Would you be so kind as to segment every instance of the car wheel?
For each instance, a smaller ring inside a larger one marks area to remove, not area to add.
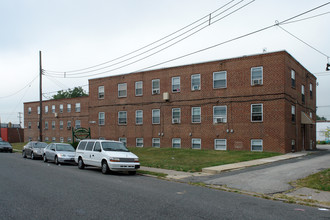
[[[109,168],[107,162],[103,161],[102,164],[102,173],[105,174],[109,173]]]
[[[78,162],[78,168],[80,169],[84,169],[85,166],[83,161],[80,157],[79,159]]]
[[[31,155],[31,159],[34,160],[35,159],[34,154],[32,151]]]
[[[136,173],[136,171],[128,171],[128,174],[131,175],[135,175]]]
[[[12,153],[14,151],[12,149],[8,152]]]
[[[58,158],[59,157],[55,156],[54,161],[56,165],[59,165],[60,164],[58,160]]]
[[[22,157],[25,158],[26,158],[26,152],[24,151],[22,151]]]
[[[45,154],[43,156],[43,161],[46,162],[48,161]]]

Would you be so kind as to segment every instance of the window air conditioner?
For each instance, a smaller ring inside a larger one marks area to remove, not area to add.
[[[224,122],[224,118],[220,117],[219,118],[215,118],[214,122],[217,124],[219,123],[223,123]]]
[[[56,113],[54,113],[54,117],[56,117],[57,119],[58,115],[57,113]]]
[[[160,90],[158,89],[153,89],[152,92],[152,94],[159,94],[160,92]]]
[[[261,85],[262,84],[262,80],[260,79],[255,79],[257,80],[253,80],[253,85]]]
[[[175,124],[176,124],[180,123],[180,119],[178,118],[174,118],[173,120],[172,118],[172,123]]]
[[[193,90],[199,90],[199,86],[198,85],[194,85],[193,88]]]

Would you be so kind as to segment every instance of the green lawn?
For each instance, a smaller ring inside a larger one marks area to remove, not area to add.
[[[12,146],[14,150],[16,150],[20,152],[22,151],[22,148],[25,147],[23,146],[27,144],[27,142],[23,143],[11,143]]]
[[[202,170],[202,168],[233,163],[257,159],[275,156],[280,155],[279,153],[259,152],[241,151],[226,151],[204,150],[181,149],[165,148],[129,148],[132,152],[136,154],[140,159],[141,166],[153,167],[157,168],[161,168],[173,170],[191,172],[198,172]]]
[[[297,185],[304,187],[306,187],[324,191],[330,191],[330,169],[327,169],[322,171],[304,178],[297,181]]]

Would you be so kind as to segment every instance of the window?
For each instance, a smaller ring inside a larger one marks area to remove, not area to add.
[[[172,111],[172,124],[176,124],[180,123],[180,116],[181,118],[180,108],[173,108]]]
[[[219,72],[214,72],[213,75],[213,88],[215,89],[222,88],[226,88],[227,86],[227,81],[226,76],[227,72],[226,71],[223,71]]]
[[[99,116],[98,117],[99,121],[99,125],[104,125],[105,123],[105,113],[103,112],[99,112]]]
[[[52,121],[52,128],[54,131],[55,127],[55,121]]]
[[[181,148],[181,138],[173,138],[172,141],[172,148]]]
[[[81,127],[81,123],[80,120],[76,120],[75,123],[75,127],[76,129]]]
[[[60,137],[60,142],[63,143],[64,142],[64,138],[62,137]]]
[[[28,114],[31,114],[32,110],[32,108],[30,107],[28,107]]]
[[[225,123],[227,122],[227,106],[214,106],[213,109],[213,120],[214,124]]]
[[[139,82],[135,82],[135,95],[138,96],[142,96],[143,94],[143,82],[141,81],[137,81]]]
[[[37,109],[37,114],[40,115],[40,106],[38,106]]]
[[[310,85],[310,99],[313,99],[313,86],[311,82]]]
[[[143,124],[143,110],[136,110],[136,124]]]
[[[136,138],[136,147],[143,147],[143,138]]]
[[[227,150],[227,146],[226,139],[215,139],[214,144],[214,149],[217,150]]]
[[[87,144],[86,148],[84,149],[87,151],[92,151],[93,147],[95,143],[94,141],[89,141]]]
[[[76,103],[75,106],[75,112],[80,112],[81,110],[81,108],[80,103]]]
[[[296,112],[295,107],[293,104],[291,107],[291,121],[294,122],[295,122],[296,118],[295,116]]]
[[[123,143],[126,148],[127,144],[127,138],[125,138],[121,137],[120,139],[119,137],[119,141]]]
[[[31,125],[32,126],[30,121],[29,123],[28,121],[28,129],[31,129]]]
[[[295,151],[295,141],[294,138],[291,142],[292,153],[293,152]]]
[[[121,83],[123,84],[118,84],[118,97],[127,97],[127,83]]]
[[[259,139],[253,139],[255,140],[251,140],[251,151],[263,151],[263,140]]]
[[[201,149],[201,139],[193,138],[192,141],[192,149]]]
[[[95,142],[95,145],[93,151],[101,152],[101,146],[100,142]]]
[[[180,77],[172,77],[172,92],[180,92]]]
[[[48,130],[48,121],[45,121],[45,130]]]
[[[49,140],[49,138],[47,137],[45,137],[45,142],[48,142]]]
[[[45,106],[45,114],[49,113],[48,112],[48,106]]]
[[[127,123],[127,112],[125,111],[119,111],[118,114],[118,124],[121,125],[126,125]]]
[[[56,140],[56,138],[54,137],[52,137],[52,142],[55,142]]]
[[[153,80],[152,81],[152,94],[160,94],[160,79],[155,79]]]
[[[305,87],[303,84],[301,87],[302,101],[304,104],[305,100]]]
[[[251,121],[254,122],[262,122],[263,120],[263,105],[261,104],[252,104],[251,107]]]
[[[192,123],[201,123],[201,107],[192,107]]]
[[[67,121],[67,129],[71,129],[71,121]]]
[[[263,67],[252,67],[251,70],[251,83],[252,87],[254,85],[262,85],[263,83]]]
[[[70,113],[71,111],[71,104],[67,104],[67,112]]]
[[[160,138],[152,138],[152,147],[159,148],[160,148]]]
[[[191,91],[200,90],[200,82],[201,84],[200,78],[200,74],[195,74],[191,76],[191,90],[193,90]]]
[[[160,124],[160,109],[153,109],[152,112],[152,124]]]
[[[296,84],[295,77],[295,71],[293,70],[291,70],[291,87],[294,88],[295,88]]]
[[[60,104],[59,108],[60,106],[60,113],[63,113],[63,104]]]
[[[40,129],[39,123],[41,122],[37,122],[37,128]]]
[[[63,121],[60,121],[60,129],[63,130]]]
[[[122,137],[118,139],[120,140],[119,141],[123,143],[126,148],[127,144],[127,138]]]
[[[309,115],[312,120],[313,118],[313,113],[311,111]]]
[[[55,105],[52,105],[52,113],[55,113],[56,108]]]
[[[99,86],[98,89],[98,99],[104,99],[104,94],[105,96],[104,90],[104,86]]]

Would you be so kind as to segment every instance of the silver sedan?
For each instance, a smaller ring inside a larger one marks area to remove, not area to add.
[[[60,143],[51,143],[44,149],[43,160],[45,162],[50,161],[54,161],[57,165],[61,163],[75,163],[74,156],[75,158],[75,150],[70,144]]]

